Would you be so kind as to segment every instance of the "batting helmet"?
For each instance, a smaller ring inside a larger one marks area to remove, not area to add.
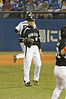
[[[30,21],[34,21],[34,18],[32,16],[28,16],[27,20]]]
[[[25,17],[26,20],[29,19],[27,18],[32,16],[32,13],[30,12],[26,12]]]
[[[66,25],[65,25],[60,29],[61,33],[61,39],[62,39],[66,38]]]

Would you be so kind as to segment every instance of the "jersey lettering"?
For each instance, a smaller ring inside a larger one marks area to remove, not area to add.
[[[38,38],[38,34],[36,33],[35,33],[28,34],[28,38],[29,37],[37,36]]]

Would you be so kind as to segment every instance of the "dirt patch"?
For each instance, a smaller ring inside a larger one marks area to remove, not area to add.
[[[18,65],[23,64],[23,59],[18,59],[15,64],[13,61],[13,55],[9,54],[11,55],[0,55],[0,66],[3,65]],[[55,61],[55,54],[45,54],[41,57],[42,63],[55,63],[56,59]],[[33,62],[32,61],[32,63],[33,63]]]

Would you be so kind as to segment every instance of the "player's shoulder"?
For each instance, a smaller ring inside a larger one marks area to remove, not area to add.
[[[20,25],[29,24],[26,22],[28,21],[23,21],[18,24]]]

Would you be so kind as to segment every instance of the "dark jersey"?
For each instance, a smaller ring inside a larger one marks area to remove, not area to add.
[[[30,38],[34,40],[35,41],[31,44],[33,45],[37,45],[39,48],[40,50],[41,46],[40,41],[40,37],[38,29],[35,28],[28,25],[27,27],[22,30],[21,37],[24,38]],[[31,45],[30,42],[26,42],[25,45],[27,46]]]
[[[63,39],[61,40],[57,43],[56,52],[57,50],[56,55],[56,65],[59,66],[66,66],[66,54],[62,55],[61,56],[61,51],[65,46],[66,48],[66,39]]]

